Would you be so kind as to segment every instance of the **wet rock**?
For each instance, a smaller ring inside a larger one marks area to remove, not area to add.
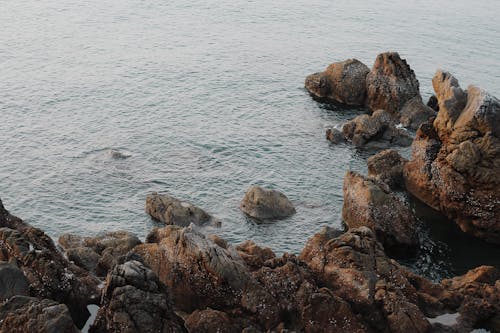
[[[367,105],[372,111],[382,109],[398,117],[398,113],[408,101],[416,97],[420,97],[419,87],[419,83],[414,72],[407,63],[406,60],[400,58],[399,54],[395,52],[387,52],[378,55],[372,69],[366,78],[367,94]]]
[[[391,192],[372,179],[363,176],[355,172],[350,171],[346,173],[343,186],[344,196],[344,202],[342,210],[343,220],[349,228],[357,228],[363,226],[368,227],[374,231],[379,241],[383,244],[385,249],[391,256],[402,257],[415,254],[418,248],[419,243],[418,234],[418,224],[409,207],[401,201]]]
[[[436,117],[436,112],[428,106],[424,105],[419,95],[408,101],[403,107],[400,112],[400,122],[404,127],[416,130],[421,124],[426,122],[430,119]]]
[[[98,287],[99,281],[85,271],[70,263],[56,248],[51,238],[41,231],[4,212],[0,226],[6,226],[18,227],[17,231],[8,227],[0,227],[0,260],[15,263],[23,272],[29,283],[30,295],[40,298],[47,298],[67,305],[77,327],[84,324],[89,315],[86,305],[95,301],[98,296]],[[13,225],[12,221],[17,221]]]
[[[403,188],[404,186],[403,171],[403,167],[407,160],[402,157],[396,150],[388,149],[369,157],[367,161],[368,169],[368,176],[386,184],[392,189]]]
[[[240,208],[243,212],[252,217],[258,219],[272,219],[288,217],[292,215],[296,212],[294,207],[290,200],[282,193],[276,190],[270,190],[257,186],[252,186],[247,191],[243,199],[240,204]]]
[[[122,159],[126,159],[130,157],[132,155],[127,154],[115,149],[111,149],[110,151],[109,149],[109,154],[112,159],[120,160]]]
[[[356,313],[359,313],[372,330],[383,331],[388,328],[392,332],[427,332],[430,328],[430,324],[416,304],[418,303],[418,296],[417,291],[406,277],[407,271],[397,263],[386,256],[381,245],[376,239],[375,234],[367,227],[354,228],[338,237],[326,227],[308,241],[299,258],[305,261],[310,269],[316,274],[316,278],[336,295],[348,303]]]
[[[343,132],[335,128],[330,128],[332,129],[327,129],[326,134],[327,141],[328,140],[332,142],[332,143],[337,144],[344,142],[345,142],[345,138]]]
[[[188,226],[192,223],[196,225],[203,225],[211,221],[211,216],[199,207],[195,206],[188,202],[182,201],[171,196],[163,194],[159,194],[155,192],[147,196],[145,211],[155,219],[169,225]]]
[[[64,234],[59,237],[58,243],[66,252],[68,259],[72,261],[78,266],[83,268],[99,276],[106,276],[108,272],[117,262],[120,257],[125,255],[137,245],[142,244],[137,236],[126,231],[103,232],[93,237],[83,237],[71,234]]]
[[[366,77],[369,71],[368,67],[356,59],[351,59],[331,64],[323,73],[316,73],[308,76],[305,81],[305,88],[314,96],[320,98],[324,98],[352,106],[360,106],[364,105],[366,97]]]
[[[48,333],[74,333],[81,332],[75,327],[71,316],[66,305],[62,304],[46,299],[39,299],[31,297],[21,296],[15,296],[0,305],[0,332],[19,333],[31,332]]]
[[[435,95],[431,95],[433,96],[430,96],[426,105],[432,109],[436,112],[440,111],[439,110],[439,106],[437,98]]]
[[[404,168],[404,178],[408,191],[425,203],[443,213],[450,219],[456,222],[463,231],[490,242],[500,243],[500,193],[498,189],[500,185],[500,101],[485,91],[474,86],[469,86],[466,93],[460,88],[456,79],[447,73],[438,71],[432,82],[439,102],[440,110],[434,122],[422,125],[417,132],[416,138],[412,146],[412,157]]]
[[[97,314],[96,319],[88,332],[186,332],[182,320],[174,313],[168,290],[159,280],[155,273],[138,260],[130,260],[114,267],[108,274],[102,296],[102,304]]]
[[[407,146],[411,145],[412,139],[406,130],[397,127],[392,116],[384,110],[377,110],[371,115],[363,114],[344,124],[342,131],[343,131],[344,137],[358,147],[372,146],[377,147],[385,147],[393,145],[402,146]]]
[[[15,264],[11,263],[4,262],[0,262],[0,302],[16,295],[29,296],[29,283],[23,273]]]

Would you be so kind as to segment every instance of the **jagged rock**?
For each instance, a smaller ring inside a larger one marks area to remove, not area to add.
[[[404,187],[403,171],[403,167],[407,160],[402,157],[396,150],[388,149],[380,152],[368,158],[367,162],[368,170],[368,176],[386,184],[392,189],[395,189]]]
[[[419,243],[418,232],[418,224],[409,207],[401,201],[391,192],[372,179],[363,176],[355,172],[350,171],[346,173],[343,186],[344,198],[344,202],[342,210],[343,220],[349,228],[357,228],[363,226],[368,227],[374,231],[379,241],[383,244],[386,251],[390,254],[397,257],[405,256],[415,254],[418,248]]]
[[[251,268],[259,268],[263,266],[266,261],[272,259],[276,257],[273,251],[269,248],[264,248],[260,247],[252,241],[247,240],[241,244],[235,247],[241,258],[245,261],[246,265]]]
[[[39,299],[31,297],[21,296],[14,296],[0,305],[0,332],[19,333],[31,332],[44,333],[75,333],[80,332],[75,326],[66,305],[62,304],[46,299]]]
[[[91,276],[85,271],[70,263],[56,248],[51,238],[39,229],[30,226],[18,218],[12,217],[2,206],[3,210],[0,214],[0,260],[16,263],[23,272],[29,282],[31,296],[50,299],[67,305],[71,313],[73,320],[77,326],[83,325],[89,315],[86,305],[96,301],[98,294],[98,287],[99,282],[96,278]],[[9,228],[16,226],[17,230]]]
[[[371,329],[383,331],[388,328],[392,332],[429,332],[430,324],[416,304],[418,300],[417,290],[411,284],[406,277],[407,271],[385,255],[383,248],[377,241],[374,233],[368,227],[361,227],[356,229],[351,229],[346,233],[335,238],[335,232],[325,228],[308,241],[300,256],[314,273],[319,281],[336,295],[351,305],[354,311],[362,316],[364,321],[370,325]]]
[[[345,142],[345,138],[343,132],[335,128],[331,128],[333,129],[327,129],[326,134],[327,141],[328,140],[332,142],[332,143],[337,144],[344,142]]]
[[[200,226],[210,222],[212,218],[210,215],[200,208],[191,204],[191,203],[177,199],[171,196],[154,192],[147,196],[145,211],[155,219],[168,225],[188,226],[192,223]]]
[[[115,231],[111,232],[100,233],[94,237],[83,237],[71,234],[64,234],[60,236],[58,241],[61,246],[66,252],[68,259],[72,261],[77,265],[99,276],[106,276],[108,272],[117,262],[120,257],[125,255],[137,245],[142,243],[137,236],[125,231]]]
[[[324,98],[352,106],[360,106],[364,105],[366,97],[366,77],[369,71],[368,67],[356,59],[350,59],[340,62],[334,63],[328,66],[324,72],[312,74],[307,77],[305,81],[305,88],[314,96],[320,98]]]
[[[433,96],[430,96],[426,105],[432,109],[436,112],[440,111],[439,110],[439,104],[436,96],[435,95],[431,95]]]
[[[367,95],[367,105],[372,111],[382,109],[393,115],[398,115],[398,113],[407,102],[415,97],[420,97],[419,84],[415,74],[405,60],[400,58],[399,54],[395,52],[387,52],[378,55],[373,67],[370,72],[366,77]]]
[[[390,114],[383,110],[377,110],[371,115],[364,114],[356,117],[352,120],[344,124],[342,131],[343,131],[344,137],[358,147],[362,147],[370,145],[388,146],[392,145],[403,146],[407,146],[411,145],[412,139],[405,129],[397,128],[393,118]]]
[[[283,218],[295,214],[296,210],[290,200],[282,193],[276,190],[270,190],[257,186],[252,186],[247,191],[243,199],[240,204],[240,209],[248,215],[257,219],[270,219]]]
[[[14,264],[0,261],[0,302],[16,295],[29,296],[29,283],[21,270]]]
[[[147,267],[137,258],[128,258],[129,260],[114,267],[108,274],[102,296],[102,304],[97,314],[96,319],[89,331],[94,333],[133,332],[163,332],[182,333],[187,332],[184,327],[183,322],[173,311],[168,289],[159,280],[155,273]]]
[[[426,122],[430,119],[436,117],[436,112],[428,106],[424,105],[420,97],[421,96],[416,96],[407,102],[403,107],[400,112],[400,122],[404,127],[416,130],[421,124]]]
[[[466,93],[460,88],[456,79],[448,73],[438,71],[432,82],[439,102],[440,110],[433,124],[423,124],[419,129],[412,147],[412,156],[409,162],[405,164],[404,171],[405,184],[408,191],[428,205],[442,212],[449,218],[457,223],[463,231],[490,242],[500,243],[500,173],[500,101],[485,91],[474,86],[469,86]]]

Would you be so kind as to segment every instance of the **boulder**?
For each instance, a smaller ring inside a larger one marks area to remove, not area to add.
[[[69,260],[73,261],[76,265],[93,273],[101,277],[106,276],[109,270],[115,265],[120,257],[125,255],[137,245],[142,244],[137,236],[126,231],[103,232],[93,237],[86,237],[70,234],[64,234],[59,237],[58,243],[65,251]]]
[[[378,55],[373,67],[366,77],[367,97],[367,105],[372,111],[382,109],[399,118],[399,112],[408,101],[416,97],[420,97],[419,87],[419,83],[414,72],[407,63],[406,60],[400,58],[399,54],[395,52],[387,52]]]
[[[393,194],[374,180],[363,176],[355,172],[350,171],[346,173],[343,186],[344,198],[344,202],[342,210],[342,216],[345,223],[349,228],[357,228],[363,226],[368,227],[374,231],[378,239],[383,245],[385,249],[391,256],[402,257],[414,254],[417,252],[419,246],[418,229],[418,224],[412,213],[410,208]]]
[[[351,59],[340,62],[334,63],[328,66],[324,72],[312,74],[307,77],[305,81],[305,87],[312,95],[318,98],[324,98],[348,105],[355,106],[363,106],[366,98],[366,77],[369,72],[369,68],[358,60],[354,59]]]
[[[456,222],[463,231],[493,243],[500,243],[500,172],[500,101],[476,86],[469,86],[466,93],[460,88],[456,79],[447,72],[438,71],[432,81],[439,103],[439,112],[433,123],[422,124],[412,145],[412,156],[409,162],[405,164],[404,171],[405,184],[409,192],[428,205],[442,212],[450,219]]]
[[[404,127],[416,130],[421,124],[426,122],[430,119],[436,117],[436,111],[429,107],[423,104],[420,96],[416,96],[407,102],[403,107],[400,112],[400,122]]]
[[[210,215],[200,208],[191,204],[191,203],[177,199],[171,196],[154,192],[147,196],[145,209],[148,214],[153,218],[168,225],[188,226],[192,223],[200,226],[209,223],[212,218]]]
[[[395,149],[386,149],[368,158],[367,162],[368,170],[368,176],[386,184],[392,189],[404,188],[403,167],[407,160],[402,157]]]
[[[25,296],[29,296],[29,283],[23,273],[15,264],[6,262],[0,262],[0,301],[3,301],[13,296],[18,295]]]
[[[247,191],[243,199],[240,204],[240,208],[243,212],[252,217],[260,220],[267,219],[271,219],[284,218],[295,214],[296,210],[290,200],[282,193],[276,190],[265,189],[259,186],[252,186]]]
[[[168,290],[151,270],[142,263],[140,258],[130,258],[125,262],[114,267],[108,274],[102,296],[101,306],[98,311],[95,321],[89,331],[94,333],[133,332],[169,332],[176,333],[187,332],[181,319],[174,313]]]
[[[326,134],[327,141],[328,140],[332,142],[332,143],[337,144],[344,142],[345,142],[345,138],[343,132],[335,128],[330,128],[332,129],[327,129]]]
[[[24,296],[14,296],[0,305],[0,332],[19,333],[31,332],[44,333],[74,333],[81,332],[75,327],[71,316],[66,305],[62,304],[46,299],[40,299]]]
[[[359,314],[372,331],[409,332],[428,332],[431,326],[424,314],[418,307],[418,293],[406,276],[408,271],[386,256],[381,245],[377,240],[374,233],[367,227],[352,229],[336,238],[337,233],[326,226],[322,231],[309,239],[299,258],[303,260],[314,273],[319,282],[352,307],[354,312]]]
[[[372,146],[377,147],[385,147],[393,145],[402,146],[407,146],[411,145],[412,139],[406,130],[396,127],[394,119],[389,113],[383,110],[377,110],[371,115],[364,114],[356,117],[352,120],[344,124],[342,131],[343,131],[344,137],[358,147]]]

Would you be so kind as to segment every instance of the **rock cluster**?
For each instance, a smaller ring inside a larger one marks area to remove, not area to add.
[[[463,231],[490,242],[500,243],[500,159],[500,101],[487,92],[475,86],[469,86],[467,91],[462,90],[453,76],[446,72],[438,71],[433,79],[433,84],[439,104],[439,111],[436,118],[433,122],[422,124],[412,145],[412,156],[409,162],[405,164],[404,175],[406,186],[409,192],[433,208],[442,212],[457,223]]]

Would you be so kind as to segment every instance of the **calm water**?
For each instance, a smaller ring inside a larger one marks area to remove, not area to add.
[[[106,230],[126,229],[143,237],[155,224],[143,211],[146,194],[152,191],[166,192],[199,205],[223,221],[222,229],[214,230],[233,243],[251,239],[279,251],[299,252],[306,239],[325,225],[341,226],[342,182],[346,169],[364,170],[366,154],[347,146],[332,146],[324,138],[325,127],[339,124],[362,112],[320,104],[312,100],[303,88],[305,75],[321,70],[332,62],[354,57],[371,66],[377,54],[389,50],[398,50],[417,73],[424,99],[432,93],[430,79],[437,68],[447,69],[457,75],[463,87],[475,82],[498,96],[500,91],[500,25],[497,18],[500,7],[498,0],[466,1],[376,1],[193,0],[181,1],[91,0],[87,1],[21,0],[0,0],[0,196],[8,209],[55,237],[64,232],[90,234]],[[288,219],[259,225],[244,217],[237,207],[246,189],[254,183],[282,190],[296,203],[298,214]],[[460,270],[446,245],[438,243],[445,253],[443,261],[430,259],[436,272]],[[112,159],[109,149],[116,149],[130,156],[125,159]]]

